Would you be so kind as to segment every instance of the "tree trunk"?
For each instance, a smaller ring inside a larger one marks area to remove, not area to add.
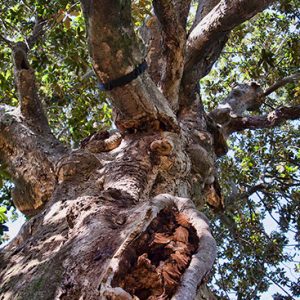
[[[20,234],[0,252],[1,299],[188,299],[214,299],[207,289],[205,283],[216,256],[216,244],[210,232],[207,218],[200,211],[206,202],[216,210],[223,208],[223,200],[217,180],[216,158],[227,152],[226,139],[232,132],[239,130],[238,119],[245,111],[261,105],[262,91],[256,85],[244,85],[231,93],[222,105],[208,115],[204,111],[197,86],[198,80],[208,73],[227,40],[230,30],[268,6],[271,1],[200,1],[199,9],[189,37],[185,33],[186,19],[190,1],[153,1],[157,15],[145,31],[156,36],[147,44],[154,49],[163,41],[163,49],[158,56],[148,51],[148,72],[137,72],[136,77],[122,86],[117,86],[110,91],[118,131],[101,131],[83,141],[80,149],[70,150],[61,145],[51,134],[36,91],[34,75],[27,60],[26,45],[18,43],[14,51],[16,82],[20,97],[20,111],[0,110],[0,155],[15,181],[14,201],[21,211],[33,216],[22,228]],[[103,87],[133,72],[143,60],[131,22],[130,1],[95,1],[81,0],[87,26],[89,47],[95,73]],[[179,5],[184,13],[178,14]],[[158,62],[163,56],[164,65]]]
[[[21,234],[7,246],[1,254],[1,265],[2,299],[89,299],[105,299],[132,299],[129,294],[142,297],[165,295],[172,296],[176,299],[192,299],[195,295],[197,287],[211,268],[216,252],[215,243],[209,231],[206,218],[196,210],[193,204],[187,197],[191,197],[192,180],[191,175],[191,160],[188,154],[186,139],[177,134],[169,132],[154,133],[146,132],[129,134],[116,137],[115,149],[108,152],[90,153],[91,143],[107,141],[108,137],[103,140],[94,140],[86,145],[84,149],[76,150],[61,157],[56,165],[55,173],[58,181],[55,185],[51,199],[42,212],[34,217],[23,226]],[[208,166],[212,159],[202,157],[206,170],[197,180],[200,182],[212,175],[213,166]],[[145,280],[149,281],[146,287],[141,286]],[[181,288],[175,290],[181,279]],[[142,257],[146,261],[138,265]],[[208,153],[203,147],[202,153]],[[132,277],[137,281],[135,286]]]

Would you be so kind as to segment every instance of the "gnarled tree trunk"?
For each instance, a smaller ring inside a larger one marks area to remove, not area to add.
[[[2,108],[0,112],[0,155],[15,181],[14,201],[19,209],[32,217],[23,227],[19,235],[0,252],[1,299],[138,299],[196,299],[213,299],[204,285],[216,257],[216,244],[211,234],[207,218],[200,211],[206,201],[216,209],[222,209],[223,202],[217,181],[216,158],[226,152],[226,138],[233,132],[253,126],[273,126],[270,118],[261,116],[257,119],[241,117],[244,112],[260,105],[264,94],[256,84],[237,87],[218,108],[208,114],[203,110],[197,82],[207,74],[218,57],[232,29],[268,6],[272,0],[256,1],[235,0],[229,1],[201,1],[190,33],[185,32],[190,1],[153,1],[155,16],[144,26],[142,35],[148,48],[148,56],[143,58],[131,21],[131,1],[81,0],[86,21],[90,53],[96,77],[108,88],[112,81],[131,73],[146,59],[149,70],[136,72],[134,78],[125,85],[115,87],[109,91],[118,131],[100,132],[84,140],[80,149],[70,150],[59,143],[51,133],[36,90],[34,74],[27,60],[27,45],[19,43],[14,46],[15,73],[21,106],[16,110]],[[285,115],[273,115],[276,122],[299,116],[299,110],[285,111]]]

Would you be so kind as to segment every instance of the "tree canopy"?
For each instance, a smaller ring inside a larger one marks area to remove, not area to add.
[[[300,281],[295,277],[300,271],[299,257],[295,253],[299,251],[300,231],[300,179],[299,175],[300,157],[300,124],[298,120],[285,122],[283,107],[300,107],[299,69],[300,61],[300,3],[295,0],[281,0],[232,30],[225,45],[211,70],[201,76],[200,85],[201,97],[207,112],[213,112],[237,84],[255,82],[265,93],[264,103],[257,109],[253,110],[241,129],[230,135],[228,142],[229,152],[218,159],[218,172],[225,208],[217,211],[206,205],[206,213],[211,221],[213,233],[218,245],[218,259],[210,279],[212,290],[222,299],[232,299],[233,294],[239,299],[256,299],[271,286],[277,285],[280,291],[276,299],[294,299],[300,295]],[[29,47],[28,58],[35,73],[39,96],[45,108],[52,132],[62,142],[77,148],[83,139],[93,133],[113,126],[111,102],[105,93],[99,90],[89,56],[84,18],[80,3],[76,1],[7,0],[0,3],[0,105],[18,106],[18,98],[14,80],[12,49],[16,42],[24,42]],[[12,218],[16,218],[14,205],[11,200],[11,189],[13,185],[7,172],[5,164],[0,165],[0,243],[6,239],[5,230],[9,211]],[[143,27],[151,24],[153,15],[152,0],[136,0],[131,2],[134,28],[139,38],[143,39]],[[197,14],[198,1],[192,1],[187,27],[189,31]],[[272,114],[280,115],[278,123],[272,123]],[[145,56],[148,49],[141,49]],[[266,119],[257,119],[258,114]]]

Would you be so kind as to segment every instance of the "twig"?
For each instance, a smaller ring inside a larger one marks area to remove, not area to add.
[[[268,276],[266,277],[274,283],[272,284],[275,284],[277,286],[285,293],[292,299],[295,300],[295,298],[289,293],[279,284],[272,279],[272,278]]]
[[[272,93],[281,87],[287,84],[287,83],[296,82],[300,80],[300,73],[296,73],[281,79],[275,83],[265,91],[263,95],[266,96]]]
[[[0,33],[0,39],[4,42],[10,47],[12,46],[13,42],[6,38],[2,35]]]

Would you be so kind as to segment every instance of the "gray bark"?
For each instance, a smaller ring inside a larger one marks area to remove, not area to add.
[[[219,1],[216,5],[216,1],[200,1],[198,14],[193,29],[190,33],[186,45],[186,50],[185,63],[181,88],[180,105],[183,106],[189,105],[196,100],[195,93],[197,89],[196,85],[199,80],[208,74],[221,52],[227,41],[230,32],[233,28],[252,17],[259,12],[267,8],[274,0],[258,1],[233,0],[231,1]],[[201,5],[205,7],[202,9]]]

